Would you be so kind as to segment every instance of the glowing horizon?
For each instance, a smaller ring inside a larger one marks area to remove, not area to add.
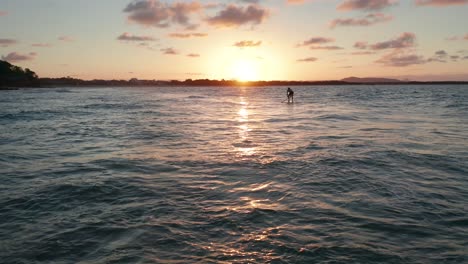
[[[133,0],[93,1],[51,0],[46,3],[28,0],[4,0],[0,4],[0,58],[16,65],[29,68],[42,77],[73,77],[83,79],[154,79],[163,80],[208,79],[248,81],[265,80],[337,80],[351,76],[364,77],[381,77],[427,81],[448,80],[468,80],[468,32],[465,26],[468,22],[468,1],[438,0],[411,1],[383,0],[320,0],[310,1],[274,0],[270,1],[252,0],[213,1],[203,0],[185,1]]]

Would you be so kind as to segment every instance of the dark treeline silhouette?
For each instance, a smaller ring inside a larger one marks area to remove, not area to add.
[[[126,80],[84,80],[68,77],[63,78],[40,78],[41,86],[50,87],[73,86],[224,86],[228,87],[233,86],[263,86],[304,85],[344,85],[349,83],[341,81],[259,81],[239,82],[235,80],[221,80],[199,79],[194,80],[190,79],[183,81],[173,80],[169,81],[153,80],[140,80],[136,79]]]
[[[18,66],[13,65],[5,61],[0,60],[0,88],[6,89],[4,88],[25,87],[38,87],[40,84],[39,79],[36,73],[27,68],[25,69]]]
[[[367,80],[362,82],[352,81],[354,82],[339,80],[313,81],[255,81],[241,82],[234,80],[221,80],[199,79],[194,80],[190,79],[183,81],[173,80],[169,81],[155,80],[140,80],[136,79],[126,80],[84,80],[67,77],[65,78],[41,78],[40,80],[41,86],[48,87],[79,86],[109,86],[131,87],[144,86],[148,87],[157,86],[207,86],[228,87],[249,86],[253,87],[272,86],[299,86],[330,85],[404,85],[433,84],[468,84],[468,82],[456,81],[421,82],[415,81],[381,81],[371,82]]]
[[[25,69],[0,60],[0,89],[8,89],[20,87],[135,87],[144,86],[148,87],[161,86],[208,86],[227,87],[250,86],[254,87],[271,86],[302,86],[325,85],[389,85],[396,84],[400,85],[405,84],[409,85],[418,84],[468,84],[468,82],[451,81],[431,82],[402,81],[395,79],[373,78],[360,78],[352,77],[339,80],[313,81],[257,81],[241,82],[233,80],[188,79],[184,81],[173,80],[169,81],[157,80],[140,80],[135,78],[128,80],[102,80],[98,79],[92,80],[83,80],[71,77],[53,78],[38,78],[37,74],[29,69]]]

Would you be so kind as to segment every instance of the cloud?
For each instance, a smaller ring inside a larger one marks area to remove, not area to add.
[[[313,37],[297,45],[298,47],[302,46],[306,46],[320,44],[330,43],[336,41],[332,38],[320,37]]]
[[[118,40],[125,41],[137,41],[141,42],[150,41],[156,41],[156,39],[150,36],[142,36],[132,35],[126,32],[124,33],[118,37],[117,38]]]
[[[5,16],[9,13],[5,11],[0,11],[0,16]]]
[[[178,51],[172,48],[166,48],[159,50],[163,52],[163,54],[172,55],[178,55],[179,53]]]
[[[261,45],[262,43],[262,41],[258,41],[256,42],[248,40],[249,41],[240,41],[233,44],[233,46],[240,47],[238,48],[251,47],[256,47]]]
[[[193,13],[197,13],[203,9],[202,5],[198,2],[189,2],[191,3],[182,2],[164,3],[157,0],[134,0],[133,2],[129,3],[123,11],[128,14],[128,20],[141,25],[162,28],[169,27],[172,23],[186,27],[188,29],[193,29],[198,26],[190,22],[190,17]]]
[[[416,37],[414,33],[406,32],[400,36],[391,40],[386,41],[382,42],[376,43],[369,47],[373,50],[394,49],[398,49],[407,48],[415,46],[415,41]]]
[[[252,4],[256,4],[260,2],[260,0],[240,0],[240,2],[248,3]]]
[[[33,47],[42,47],[46,48],[48,47],[52,47],[52,44],[48,43],[34,43],[30,45]]]
[[[197,25],[191,24],[189,21],[189,16],[191,13],[195,13],[200,11],[202,9],[202,5],[200,3],[196,2],[187,3],[183,2],[177,2],[172,4],[171,8],[172,14],[172,20],[178,24],[185,26],[189,29],[194,29],[198,26]]]
[[[468,0],[416,0],[415,2],[417,6],[433,6],[442,7],[456,5],[463,5],[468,4]]]
[[[446,40],[450,41],[454,41],[459,40],[459,37],[457,36],[454,36],[446,38]]]
[[[35,58],[37,55],[37,53],[32,52],[28,54],[22,54],[15,52],[11,52],[13,53],[10,53],[6,56],[2,56],[2,60],[4,60],[10,62],[14,62],[29,61],[35,59]]]
[[[346,0],[338,6],[337,9],[342,11],[361,10],[370,11],[381,10],[391,6],[395,4],[397,2],[394,0]]]
[[[342,47],[336,46],[325,46],[321,44],[323,44],[330,43],[335,41],[336,40],[332,38],[320,37],[313,37],[309,39],[304,41],[303,42],[296,45],[298,47],[306,46],[313,50],[336,50],[343,49]]]
[[[438,50],[440,51],[436,51],[432,57],[427,60],[429,62],[440,62],[445,63],[447,58],[448,54],[445,50]]]
[[[360,49],[367,49],[368,45],[368,43],[366,42],[356,42],[354,45],[355,48]]]
[[[451,41],[466,40],[468,40],[468,32],[466,35],[462,36],[454,36],[446,38],[446,40]]]
[[[186,57],[197,58],[201,56],[199,54],[191,53],[186,55],[188,56]]]
[[[305,2],[305,0],[287,0],[286,2],[289,4],[301,4]]]
[[[205,9],[215,9],[219,7],[221,5],[217,3],[207,3],[209,4],[204,4],[203,7]]]
[[[73,42],[74,40],[72,37],[68,36],[60,36],[59,35],[58,40],[66,42]]]
[[[317,58],[313,57],[307,57],[309,58],[299,59],[298,58],[297,62],[314,62],[318,60]]]
[[[342,47],[336,46],[310,46],[309,48],[312,50],[339,50],[343,49]]]
[[[230,4],[225,9],[220,11],[216,16],[208,18],[207,23],[213,26],[224,27],[237,27],[248,24],[255,25],[261,24],[269,15],[269,10],[265,9],[258,5],[250,5],[244,8],[236,5]]]
[[[0,39],[0,47],[6,47],[14,45],[18,43],[16,40],[12,39]]]
[[[375,54],[375,52],[369,51],[359,51],[357,52],[352,52],[351,55],[370,55]]]
[[[383,56],[383,57],[376,61],[376,63],[383,64],[384,66],[395,67],[404,67],[408,66],[413,65],[423,64],[427,62],[429,62],[423,58],[424,57],[415,54],[403,52],[401,50],[397,50],[395,51],[390,53]]]
[[[172,38],[182,38],[199,37],[205,37],[209,35],[205,33],[172,33],[168,35],[168,36]]]
[[[438,50],[440,51],[436,51],[432,57],[427,60],[427,62],[440,62],[444,63],[447,62],[448,59],[453,60],[451,61],[456,62],[460,59],[466,59],[462,56],[456,55],[450,55],[444,50]]]
[[[370,26],[379,23],[387,22],[392,20],[393,18],[392,16],[388,16],[381,13],[374,13],[368,15],[363,18],[356,18],[338,19],[334,19],[334,20],[330,22],[330,28],[333,29],[336,27],[341,26]]]
[[[446,51],[442,50],[438,50],[440,51],[436,51],[435,54],[435,55],[440,56],[447,56],[448,55]]]

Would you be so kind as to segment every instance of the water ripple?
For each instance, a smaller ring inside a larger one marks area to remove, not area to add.
[[[200,87],[27,89],[3,93],[0,102],[0,240],[0,258],[6,263],[380,263],[467,263],[468,203],[468,141],[467,86],[341,86],[336,87],[295,87],[298,104],[281,104],[285,91],[282,87],[234,88]]]

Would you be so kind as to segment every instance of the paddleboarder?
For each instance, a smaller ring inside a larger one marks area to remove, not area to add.
[[[294,103],[294,94],[293,90],[289,87],[288,86],[287,93],[287,98],[289,104],[291,102]]]

